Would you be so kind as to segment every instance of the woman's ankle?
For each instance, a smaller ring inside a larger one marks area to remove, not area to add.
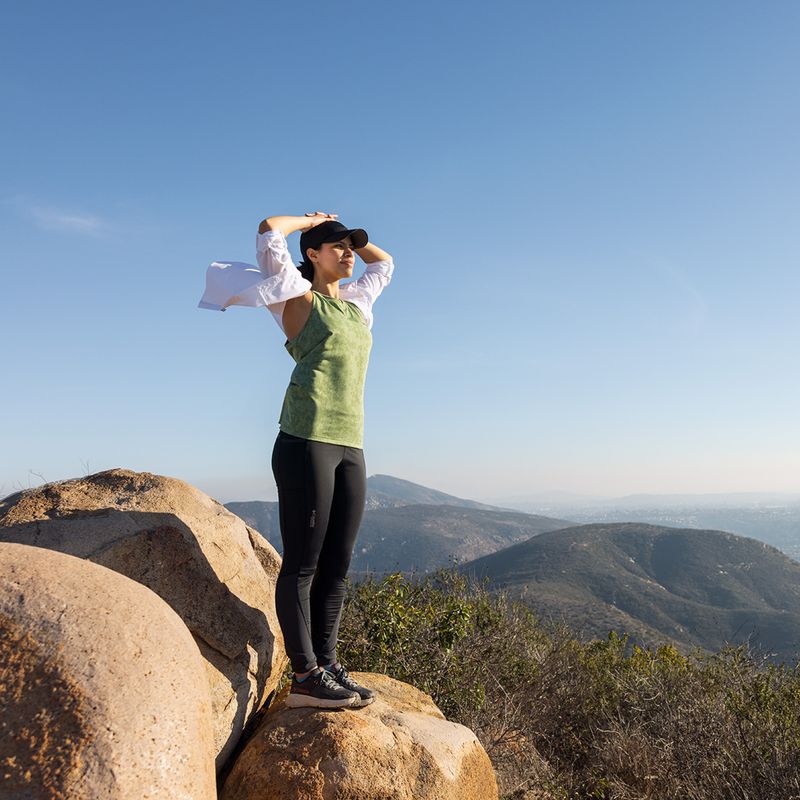
[[[307,677],[322,669],[318,666],[316,666],[307,672],[297,673],[296,671],[294,674],[296,678],[301,680],[306,677]]]

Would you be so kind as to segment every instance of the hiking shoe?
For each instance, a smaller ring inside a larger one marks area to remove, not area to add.
[[[320,668],[316,673],[309,675],[303,682],[298,682],[297,677],[293,673],[290,691],[285,700],[285,705],[292,707],[311,707],[332,708],[359,705],[360,701],[360,694],[341,685],[325,670]]]
[[[327,669],[324,670],[341,686],[350,691],[357,693],[359,700],[355,705],[358,706],[364,706],[373,702],[375,698],[374,692],[368,688],[357,683],[349,674],[343,665],[340,664],[339,670],[334,672]]]

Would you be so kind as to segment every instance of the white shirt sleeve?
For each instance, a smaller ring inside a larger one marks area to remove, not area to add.
[[[281,329],[285,333],[283,326],[283,312],[287,300],[303,295],[312,288],[311,282],[304,278],[298,268],[294,264],[288,249],[286,238],[282,232],[269,230],[262,234],[257,234],[257,260],[262,273],[267,277],[259,295]]]
[[[283,331],[282,316],[286,300],[305,294],[312,287],[311,282],[302,277],[300,270],[293,264],[284,235],[279,231],[267,231],[257,235],[256,246],[257,266],[243,262],[214,262],[207,268],[205,291],[197,307],[224,311],[228,306],[235,305],[255,307],[265,306],[269,309],[279,326]]]
[[[371,330],[373,323],[372,305],[385,287],[390,283],[394,267],[392,258],[367,264],[365,271],[362,276],[345,284],[340,284],[339,294],[341,299],[352,302],[357,305],[364,315]]]
[[[206,273],[206,289],[197,307],[225,311],[228,306],[235,305],[267,308],[285,335],[282,319],[286,301],[304,294],[312,288],[311,282],[304,278],[293,262],[283,232],[270,230],[257,235],[256,246],[257,266],[243,262],[227,261],[216,261],[210,264]],[[367,264],[361,277],[340,285],[340,297],[355,304],[362,312],[371,330],[373,323],[372,306],[384,287],[389,284],[394,267],[392,258]]]

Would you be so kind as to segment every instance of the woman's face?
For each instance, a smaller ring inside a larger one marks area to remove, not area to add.
[[[355,261],[355,255],[349,235],[342,240],[334,242],[323,243],[317,251],[310,249],[312,253],[316,253],[315,266],[315,273],[324,279],[331,281],[351,277]]]

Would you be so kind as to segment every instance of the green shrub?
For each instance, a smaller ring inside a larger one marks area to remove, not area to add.
[[[668,643],[651,650],[634,646],[626,656],[627,635],[609,631],[608,638],[581,645],[565,627],[542,623],[526,605],[445,567],[423,577],[395,573],[349,585],[339,635],[338,657],[355,670],[380,672],[409,683],[428,693],[447,718],[469,726],[480,739],[495,767],[503,799],[522,798],[527,790],[536,790],[535,798],[622,800],[792,800],[800,800],[800,670],[756,663],[745,644],[708,655],[699,650],[686,657]]]

